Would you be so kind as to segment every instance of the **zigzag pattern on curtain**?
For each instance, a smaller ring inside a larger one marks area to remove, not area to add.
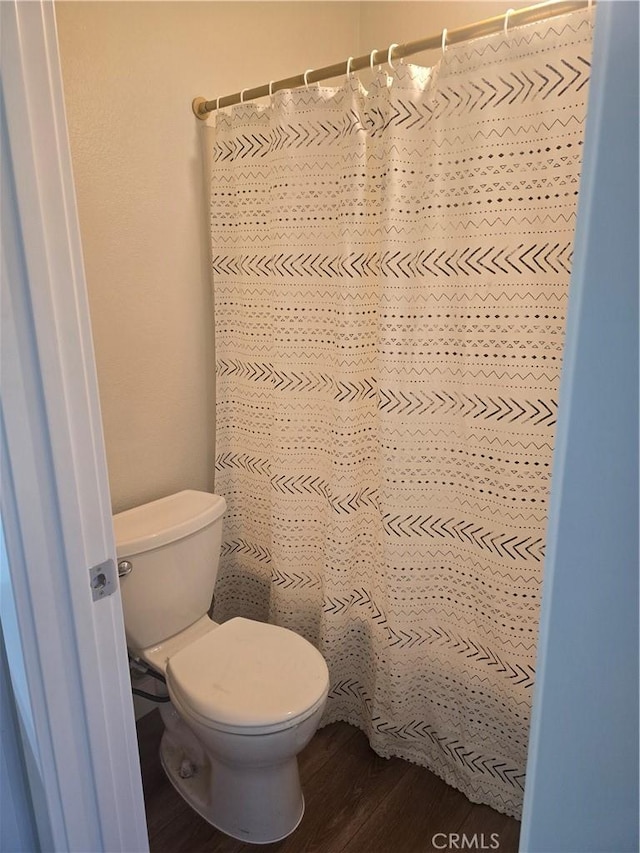
[[[391,79],[380,70],[367,93],[354,77],[340,87],[277,92],[268,107],[244,103],[216,116],[210,139],[213,167],[211,209],[217,360],[217,438],[216,489],[229,503],[213,617],[220,621],[236,615],[276,622],[303,634],[323,652],[333,680],[324,721],[345,720],[365,730],[375,751],[424,764],[470,797],[516,817],[521,810],[545,540],[545,527],[591,49],[591,13],[581,12],[448,49],[434,70],[401,63]]]

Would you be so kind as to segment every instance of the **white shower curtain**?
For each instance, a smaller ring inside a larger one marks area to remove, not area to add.
[[[475,800],[518,817],[522,800],[557,393],[581,156],[591,39],[591,14],[581,12],[448,49],[436,69],[400,64],[390,78],[381,70],[367,93],[355,77],[336,88],[315,87],[276,93],[270,105],[243,104],[217,115],[210,139],[213,161],[211,216],[217,357],[217,490],[229,502],[213,616],[220,621],[235,615],[272,620],[304,635],[321,649],[331,671],[331,690],[324,721],[346,720],[365,730],[375,751],[423,764]]]

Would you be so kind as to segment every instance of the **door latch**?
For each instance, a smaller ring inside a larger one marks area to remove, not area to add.
[[[117,589],[115,562],[110,559],[89,569],[90,583],[93,601],[97,601],[111,595]]]

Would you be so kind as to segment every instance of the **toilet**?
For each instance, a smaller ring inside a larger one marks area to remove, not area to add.
[[[209,493],[187,490],[114,515],[114,525],[126,637],[130,655],[165,678],[170,700],[159,707],[165,727],[159,752],[165,772],[181,796],[209,823],[234,838],[257,844],[282,840],[298,826],[305,808],[298,772],[297,755],[314,735],[326,703],[330,678],[323,656],[306,639],[287,629],[239,617],[217,625],[208,615],[218,568],[225,499]]]

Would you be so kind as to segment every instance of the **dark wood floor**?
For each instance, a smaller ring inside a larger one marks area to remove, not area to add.
[[[257,846],[234,840],[216,830],[191,810],[175,791],[162,770],[157,754],[163,726],[157,709],[138,721],[138,734],[151,853],[237,853],[241,851],[291,853],[420,853],[462,849],[462,833],[466,836],[465,849],[496,850],[500,853],[517,853],[520,823],[485,806],[474,805],[428,770],[399,759],[382,759],[371,750],[365,737],[359,730],[343,723],[336,723],[319,730],[309,745],[299,756],[300,773],[306,802],[306,810],[302,823],[294,833],[282,842]],[[444,838],[456,832],[450,847]],[[474,833],[478,835],[471,849],[469,843]],[[499,835],[499,847],[495,848],[496,840],[492,833]]]

